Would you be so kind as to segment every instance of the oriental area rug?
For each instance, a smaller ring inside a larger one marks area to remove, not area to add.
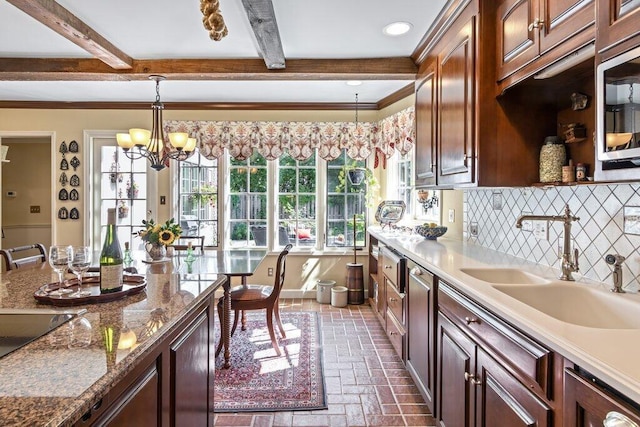
[[[282,356],[277,356],[270,339],[264,311],[248,311],[247,316],[247,329],[242,331],[239,324],[230,343],[231,356],[229,369],[221,369],[224,358],[222,352],[216,360],[214,396],[214,412],[285,411],[326,409],[326,394],[323,373],[318,314],[314,312],[281,312],[281,318],[287,338],[282,339],[275,324]]]

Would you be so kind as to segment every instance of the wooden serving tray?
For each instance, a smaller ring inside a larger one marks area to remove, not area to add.
[[[146,286],[146,280],[144,276],[130,275],[123,275],[123,287],[122,291],[100,294],[100,276],[88,276],[83,278],[83,284],[92,284],[88,289],[91,293],[90,295],[76,296],[74,294],[77,290],[79,285],[77,279],[73,279],[65,281],[63,287],[74,292],[61,295],[51,293],[61,288],[58,282],[46,284],[40,287],[34,294],[34,298],[39,302],[56,306],[72,306],[99,303],[104,303],[124,298],[125,296],[137,294],[144,290]]]

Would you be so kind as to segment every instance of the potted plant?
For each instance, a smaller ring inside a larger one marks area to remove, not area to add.
[[[344,165],[338,175],[338,183],[335,188],[335,192],[342,193],[347,188],[349,192],[365,192],[365,203],[367,207],[372,207],[379,188],[378,180],[369,168],[358,166],[354,161],[353,163]],[[350,186],[347,186],[347,181],[349,182]]]
[[[203,184],[197,191],[189,197],[195,202],[199,202],[201,205],[208,204],[212,207],[216,207],[217,195],[217,188],[211,183]]]
[[[125,201],[123,200],[120,201],[120,205],[118,208],[118,216],[120,219],[125,218],[127,217],[129,212],[129,208]]]
[[[130,199],[134,199],[138,197],[139,188],[137,183],[133,182],[127,181],[126,186],[127,197]]]

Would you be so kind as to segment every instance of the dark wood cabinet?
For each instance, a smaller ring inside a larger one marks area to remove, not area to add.
[[[147,355],[123,378],[106,393],[75,425],[79,426],[107,426],[111,427],[126,426],[205,426],[211,424],[213,403],[214,359],[214,298],[213,294],[191,310],[193,311],[175,326],[163,340],[158,342],[149,350]]]
[[[545,391],[549,374],[549,351],[530,340],[460,294],[443,281],[438,282],[438,331],[436,368],[437,372],[437,407],[436,416],[442,426],[491,426],[495,425],[516,426],[551,426],[554,418],[553,407]]]
[[[438,91],[437,125],[438,131],[438,171],[437,182],[441,185],[465,184],[474,182],[474,166],[475,154],[474,150],[475,132],[475,125],[474,114],[476,104],[475,87],[475,27],[476,17],[473,15],[457,28],[453,27],[454,31],[453,37],[448,37],[448,42],[438,55],[437,85]]]
[[[592,427],[605,425],[604,421],[609,413],[614,412],[621,414],[640,426],[640,411],[629,403],[602,384],[596,379],[586,375],[582,375],[572,369],[566,369],[565,374],[564,405],[564,427]]]
[[[436,184],[436,123],[437,107],[436,88],[436,61],[433,60],[428,63],[424,63],[420,68],[416,84],[416,125],[416,137],[417,143],[415,149],[415,183],[416,187],[431,186]]]
[[[408,272],[407,289],[407,356],[406,367],[413,378],[431,411],[434,412],[435,374],[435,348],[436,296],[436,281],[434,276],[428,271],[410,261],[407,267]]]
[[[537,60],[552,49],[557,50],[551,58],[551,62],[574,51],[587,40],[592,40],[594,36],[595,8],[594,0],[505,0],[498,7],[496,16],[497,22],[497,54],[498,64],[497,68],[499,81]],[[539,65],[532,64],[524,74],[529,75],[549,65],[549,61],[539,61]],[[574,43],[569,40],[584,31],[589,34],[584,34]]]
[[[597,21],[596,50],[601,52],[628,40],[631,38],[640,34],[640,25],[637,24],[640,20],[640,0],[597,0]]]
[[[382,277],[385,298],[382,306],[378,306],[378,310],[385,310],[383,325],[392,344],[397,353],[404,361],[406,357],[406,321],[405,317],[406,307],[405,289],[406,259],[390,249],[385,247],[380,250],[380,255],[382,259],[381,265]]]

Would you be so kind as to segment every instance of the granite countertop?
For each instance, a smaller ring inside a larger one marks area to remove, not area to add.
[[[138,271],[146,276],[147,284],[145,291],[113,302],[69,307],[69,309],[87,309],[82,326],[90,325],[89,332],[91,337],[89,346],[77,345],[70,341],[74,333],[73,321],[65,323],[48,334],[1,358],[0,365],[0,426],[67,426],[73,424],[141,359],[197,304],[211,295],[226,280],[223,275],[174,273],[178,263],[169,263],[149,265],[140,264]],[[32,294],[43,284],[57,281],[57,275],[46,265],[36,268],[13,271],[0,275],[0,308],[41,309],[57,309],[53,306],[37,303]],[[120,329],[120,347],[108,357],[102,331],[106,325]],[[146,328],[153,310],[163,316],[163,324],[157,330]],[[130,337],[129,343],[125,345],[125,337]]]
[[[412,241],[406,237],[384,231],[376,226],[368,230],[372,235],[388,246],[395,249],[452,285],[468,296],[540,342],[591,373],[636,402],[640,404],[640,364],[637,359],[640,352],[640,329],[603,329],[587,327],[564,322],[547,315],[497,290],[490,284],[461,272],[461,268],[517,268],[553,281],[559,276],[559,269],[541,265],[469,243],[440,238],[436,241],[426,240]],[[593,281],[574,273],[576,284],[608,293],[612,285]],[[640,293],[615,294],[626,303],[640,304]],[[584,310],[589,308],[575,306],[570,309]]]

